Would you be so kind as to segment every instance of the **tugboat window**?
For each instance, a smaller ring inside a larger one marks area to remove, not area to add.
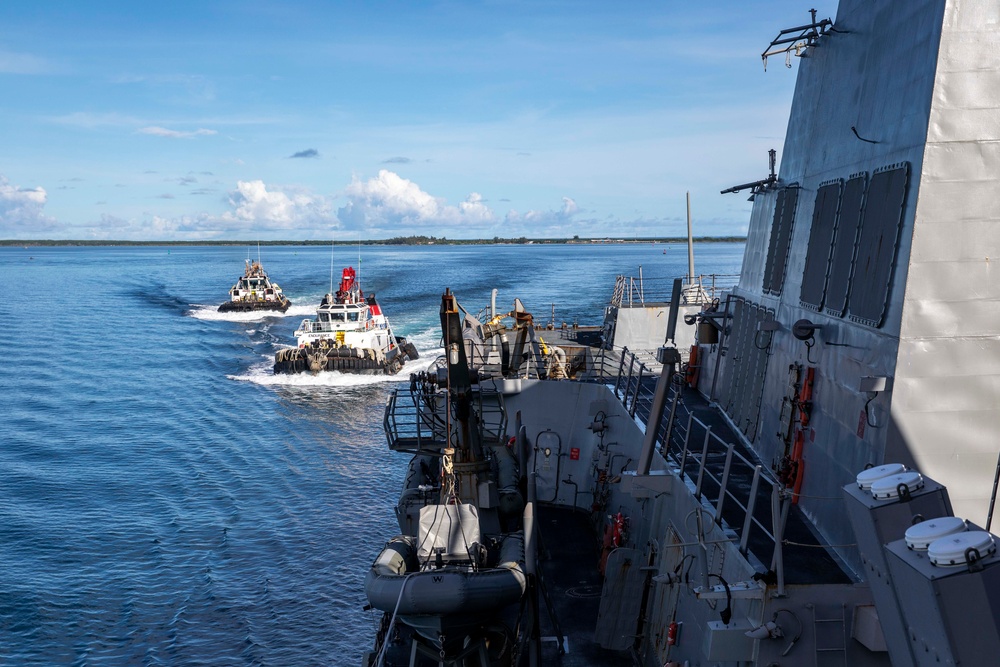
[[[852,176],[846,183],[840,209],[839,221],[834,238],[825,298],[825,309],[827,313],[839,317],[844,315],[847,307],[851,282],[851,278],[862,214],[867,178],[866,172]]]
[[[838,180],[821,186],[817,192],[800,294],[801,306],[818,311],[822,308],[827,285],[828,269],[833,249],[833,240],[836,232],[842,182]]]
[[[345,319],[343,311],[336,313],[331,313],[330,315],[331,321],[339,322],[343,322]]]
[[[798,195],[798,187],[789,187],[779,191],[776,202],[768,253],[766,260],[763,282],[764,292],[775,295],[780,295],[783,284],[791,235]]]

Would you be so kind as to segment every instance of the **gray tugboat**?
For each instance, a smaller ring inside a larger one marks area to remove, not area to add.
[[[383,618],[367,665],[603,666],[990,665],[1000,656],[1000,561],[991,527],[998,484],[1000,428],[1000,289],[990,277],[1000,246],[999,164],[1000,14],[993,0],[923,0],[903,4],[842,0],[837,15],[778,32],[763,57],[802,55],[780,170],[727,191],[749,193],[754,201],[740,282],[686,318],[681,309],[683,279],[663,300],[669,316],[655,319],[658,349],[630,349],[646,333],[625,324],[631,308],[650,305],[623,300],[612,310],[614,349],[590,347],[573,331],[556,344],[577,361],[573,372],[554,380],[545,352],[532,344],[531,321],[511,332],[468,318],[446,326],[447,372],[397,388],[388,402],[385,422],[390,448],[415,454],[397,512],[404,537],[391,540],[369,572],[368,598]],[[448,606],[464,589],[444,571],[493,572],[512,559],[500,549],[503,537],[522,533],[524,594],[516,605],[506,587],[492,608],[473,606],[465,617]],[[524,508],[501,521],[500,470],[511,465]],[[477,523],[447,509],[451,526],[413,523],[423,510],[476,505]],[[474,433],[482,433],[482,457],[461,458]],[[455,504],[441,490],[457,478]],[[692,346],[680,345],[684,330],[697,332]],[[518,354],[503,354],[513,333]],[[478,541],[463,527],[479,523]]]
[[[230,299],[219,306],[218,312],[287,311],[291,302],[284,295],[279,285],[269,279],[260,262],[247,259],[244,273],[229,291]]]

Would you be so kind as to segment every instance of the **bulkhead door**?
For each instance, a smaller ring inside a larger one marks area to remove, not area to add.
[[[536,475],[536,481],[537,497],[539,501],[548,502],[554,502],[558,495],[558,490],[561,455],[561,440],[558,434],[550,430],[537,434],[534,452],[534,471]]]

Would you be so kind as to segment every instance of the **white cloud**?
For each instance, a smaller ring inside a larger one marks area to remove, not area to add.
[[[557,225],[570,221],[580,210],[574,199],[567,197],[563,197],[563,205],[559,211],[543,211],[531,210],[523,214],[511,209],[505,219],[508,224],[526,226],[525,223],[532,228],[537,230],[540,225]]]
[[[273,187],[269,190],[262,180],[238,181],[236,190],[230,193],[229,203],[235,209],[222,215],[222,219],[228,221],[239,221],[261,225],[269,229],[296,229],[301,225],[320,226],[324,224],[331,226],[334,221],[331,212],[332,207],[325,197],[301,189],[289,188],[282,189]]]
[[[496,219],[495,213],[484,203],[480,194],[472,193],[457,206],[452,206],[422,190],[416,183],[403,178],[391,171],[382,169],[376,177],[363,182],[355,176],[342,194],[348,199],[347,204],[338,210],[337,215],[341,222],[352,228],[384,229],[394,231],[420,231],[432,227],[462,227],[474,224],[493,223]]]
[[[54,218],[44,215],[43,210],[47,201],[47,193],[42,187],[27,189],[11,185],[6,177],[0,175],[0,234],[13,234],[51,231],[59,228],[58,222]]]
[[[208,129],[200,129],[192,131],[183,131],[173,130],[157,126],[149,126],[138,129],[136,133],[172,138],[189,138],[197,136],[209,136],[217,134],[217,131]]]

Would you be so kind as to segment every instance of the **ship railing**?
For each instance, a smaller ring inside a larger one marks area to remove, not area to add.
[[[394,451],[414,453],[438,453],[448,445],[447,425],[443,419],[445,398],[443,394],[426,392],[421,384],[412,382],[409,386],[403,385],[391,392],[385,408],[383,424],[389,447]]]
[[[647,418],[660,372],[660,368],[650,355],[624,348],[618,349],[601,349],[596,351],[590,360],[586,371],[578,375],[575,379],[580,381],[604,384],[608,386],[633,418],[638,415],[644,422]]]
[[[631,307],[657,303],[668,303],[672,300],[674,278],[644,278],[640,267],[638,277],[620,275],[616,277],[615,285],[610,304],[617,307]],[[682,283],[680,299],[682,304],[688,305],[697,304],[709,304],[721,297],[723,293],[732,289],[738,282],[739,274],[700,274],[693,276],[680,276]]]
[[[770,569],[777,573],[779,592],[784,593],[784,574],[782,536],[790,505],[783,486],[760,464],[743,452],[739,446],[720,437],[709,424],[695,416],[681,398],[684,385],[684,376],[677,372],[671,382],[665,415],[656,426],[659,454],[674,465],[682,479],[686,477],[694,488],[694,494],[710,508],[714,522],[732,529],[743,555],[752,552],[758,558],[771,556]],[[600,350],[594,359],[594,366],[582,380],[607,384],[632,418],[637,418],[649,428],[650,409],[662,366],[642,360],[640,353],[624,348],[620,350]]]
[[[400,386],[390,393],[385,410],[383,424],[390,450],[402,452],[436,454],[449,445],[449,429],[445,421],[446,409],[446,394],[439,391],[431,391],[422,383],[414,381],[409,385]],[[507,431],[507,416],[502,394],[494,389],[480,387],[474,396],[480,439],[484,445],[491,446],[500,445]]]
[[[731,527],[739,539],[739,551],[745,556],[749,551],[761,557],[770,551],[771,557],[770,569],[777,574],[779,594],[784,594],[784,575],[782,541],[784,528],[791,503],[784,492],[784,486],[776,480],[757,462],[744,455],[734,443],[726,441],[713,431],[713,427],[689,412],[677,398],[681,383],[675,381],[671,396],[673,421],[663,420],[660,426],[660,454],[675,465],[681,478],[687,477],[694,488],[694,495],[712,508],[715,523]]]

